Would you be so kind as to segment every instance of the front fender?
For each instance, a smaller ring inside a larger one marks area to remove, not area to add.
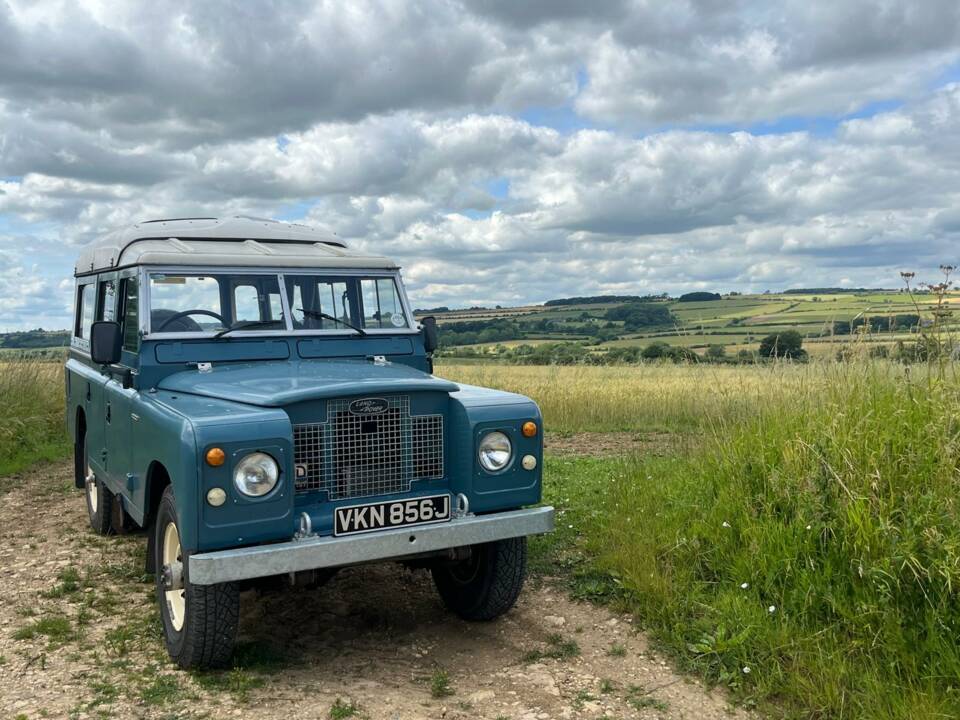
[[[132,435],[132,464],[139,476],[144,479],[135,493],[132,511],[141,526],[157,509],[150,504],[159,500],[161,489],[156,485],[163,482],[162,474],[157,471],[156,464],[162,465],[172,485],[180,521],[180,541],[185,551],[197,550],[198,526],[196,519],[196,500],[197,476],[195,430],[191,421],[165,398],[161,398],[154,394],[140,394],[132,402],[132,412],[138,417]]]
[[[450,394],[452,462],[451,485],[454,492],[462,492],[468,497],[471,511],[479,513],[511,509],[540,503],[542,496],[543,425],[541,412],[535,402],[522,395],[465,385],[461,385],[460,391]],[[497,430],[508,434],[514,449],[513,461],[501,472],[492,474],[482,469],[477,458],[478,443],[484,433]],[[520,431],[523,423],[531,420],[537,424],[538,432],[533,438],[524,437]],[[524,469],[520,460],[526,455],[533,455],[537,466],[532,470]]]
[[[292,427],[284,410],[250,406],[230,401],[160,391],[153,394],[154,412],[148,427],[151,431],[150,453],[168,469],[181,522],[181,543],[186,551],[198,551],[289,539],[293,526],[292,518],[294,501]],[[239,492],[232,481],[235,466],[248,452],[268,452],[280,465],[280,477],[275,489],[262,498],[250,498]],[[217,446],[225,452],[228,461],[218,467],[208,465],[205,460],[207,450]],[[206,500],[207,492],[216,486],[226,491],[227,501],[219,507],[213,507]]]

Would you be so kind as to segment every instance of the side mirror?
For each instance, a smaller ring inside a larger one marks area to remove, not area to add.
[[[424,345],[425,349],[428,354],[432,353],[438,348],[438,329],[435,317],[431,316],[427,316],[420,320],[424,338]]]
[[[101,365],[110,365],[118,362],[121,358],[122,336],[120,324],[116,322],[106,321],[99,321],[92,324],[90,344],[91,357],[94,363]]]

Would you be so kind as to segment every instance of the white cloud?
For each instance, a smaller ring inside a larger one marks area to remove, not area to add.
[[[272,5],[241,3],[0,2],[4,60],[0,65],[0,328],[67,323],[68,276],[77,247],[107,229],[147,217],[222,214],[301,216],[371,252],[393,255],[403,264],[417,305],[530,302],[568,294],[680,291],[695,288],[757,290],[800,284],[892,284],[900,267],[932,267],[952,257],[960,228],[960,86],[937,80],[958,55],[959,7],[954,2],[760,3],[610,1],[588,6],[575,2],[295,2]],[[800,115],[843,116],[876,100],[898,109],[843,121],[815,132],[724,132],[716,124],[738,127]],[[560,130],[522,119],[552,116]]]

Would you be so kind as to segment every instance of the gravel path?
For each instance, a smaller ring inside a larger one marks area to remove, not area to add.
[[[244,594],[237,669],[220,673],[188,674],[173,668],[167,660],[158,633],[152,583],[141,573],[145,539],[141,535],[101,538],[88,529],[82,494],[71,487],[70,467],[64,462],[0,482],[0,718],[255,718],[265,720],[295,717],[407,720],[417,718],[479,718],[521,720],[568,718],[714,718],[747,717],[729,708],[723,696],[677,674],[653,653],[627,617],[569,599],[550,581],[528,585],[517,608],[499,622],[470,625],[453,617],[440,606],[428,575],[388,564],[343,571],[321,589]]]

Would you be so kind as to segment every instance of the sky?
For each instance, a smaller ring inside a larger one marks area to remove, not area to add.
[[[393,257],[401,264],[414,307],[516,305],[572,295],[678,293],[695,290],[754,292],[808,286],[897,287],[903,269],[935,282],[940,263],[957,264],[960,235],[960,4],[954,0],[753,0],[505,0],[259,1],[187,0],[51,2],[0,0],[0,331],[69,325],[73,263],[80,247],[113,228],[145,219],[242,214],[308,223],[335,233],[357,249]]]

